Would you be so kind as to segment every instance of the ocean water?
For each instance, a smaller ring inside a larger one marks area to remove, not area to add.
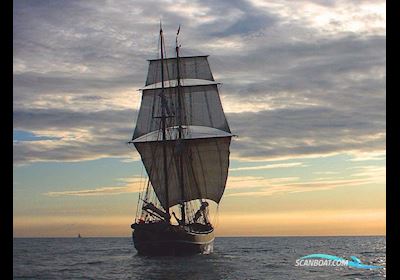
[[[218,279],[332,279],[386,279],[385,268],[369,270],[347,267],[313,267],[295,266],[297,259],[305,255],[319,253],[335,255],[348,259],[352,256],[356,256],[365,264],[381,265],[385,267],[386,259],[386,237],[220,237],[215,240],[213,253],[209,255],[199,255],[187,257],[149,257],[139,256],[133,246],[131,238],[14,238],[14,244],[13,271],[14,279],[173,279],[186,280],[205,279],[209,280]]]

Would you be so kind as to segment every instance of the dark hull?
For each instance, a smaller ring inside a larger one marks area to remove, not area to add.
[[[160,224],[135,224],[133,233],[132,234],[134,245],[140,255],[154,256],[161,255],[182,255],[205,254],[210,254],[213,250],[214,233],[212,228],[200,231],[194,231],[189,227],[185,227],[185,228],[178,226],[159,223]]]

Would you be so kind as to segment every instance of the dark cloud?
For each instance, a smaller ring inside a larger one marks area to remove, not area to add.
[[[134,74],[124,76],[100,78],[92,77],[81,77],[78,75],[67,75],[47,73],[49,74],[30,72],[26,72],[19,74],[14,74],[13,80],[14,84],[14,88],[19,90],[22,92],[27,92],[36,94],[49,93],[68,93],[94,91],[99,90],[103,91],[118,88],[129,88],[136,85],[132,82],[134,79]],[[145,72],[144,68],[142,73],[139,74],[141,79]]]
[[[254,113],[232,113],[227,115],[231,126],[239,136],[238,140],[233,142],[233,150],[235,154],[242,157],[267,158],[333,153],[355,151],[364,151],[383,150],[385,146],[385,109],[384,104],[376,104],[372,112],[368,110],[356,112],[341,108],[321,108],[285,109],[265,111]]]
[[[211,23],[202,24],[200,27],[201,32],[210,36],[219,38],[224,37],[228,37],[234,35],[248,35],[251,33],[256,32],[268,28],[278,22],[278,18],[276,15],[260,10],[252,5],[249,1],[235,0],[237,1],[197,1],[205,6],[210,7],[209,16],[215,16],[219,18]],[[231,23],[229,15],[233,15],[238,18]],[[225,17],[221,17],[220,15],[226,15]]]
[[[236,35],[247,34],[251,32],[255,32],[260,30],[272,24],[276,21],[275,18],[264,15],[245,15],[232,25],[227,28],[221,32],[214,33],[211,35],[218,36],[225,36]]]
[[[63,131],[69,128],[72,130],[82,128],[89,128],[93,129],[94,135],[97,135],[96,130],[102,130],[106,129],[111,130],[121,127],[133,128],[134,122],[134,118],[136,118],[137,112],[136,110],[105,110],[93,112],[77,111],[54,109],[35,109],[33,110],[14,110],[14,116],[13,120],[15,129],[28,130],[32,130],[32,131],[50,128],[51,129]],[[113,133],[107,136],[112,137]]]
[[[137,113],[135,110],[114,110],[91,112],[75,112],[67,110],[45,109],[38,109],[34,110],[22,110],[14,111],[14,129],[33,131],[38,131],[45,130],[56,133],[64,132],[76,135],[73,139],[61,138],[55,141],[49,142],[43,141],[34,143],[21,141],[14,143],[14,163],[20,163],[43,160],[54,161],[69,161],[91,159],[98,157],[128,157],[133,155],[126,143],[130,140],[133,134],[134,123]]]

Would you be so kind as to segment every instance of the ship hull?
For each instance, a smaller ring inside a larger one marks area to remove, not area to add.
[[[133,224],[134,230],[132,234],[134,246],[140,255],[154,256],[167,255],[183,255],[204,254],[208,254],[213,251],[214,233],[212,228],[206,230],[193,232],[189,227],[183,227],[174,225],[160,224]]]

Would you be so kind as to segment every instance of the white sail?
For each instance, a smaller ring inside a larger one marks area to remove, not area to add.
[[[210,69],[209,64],[207,60],[207,56],[192,56],[188,57],[179,57],[180,77],[182,79],[200,79],[205,80],[214,81],[214,79]],[[161,59],[153,59],[155,60],[150,60],[147,78],[146,81],[146,85],[154,84],[162,81],[161,72]],[[176,58],[163,58],[164,64],[164,81],[176,79],[177,75],[177,67]]]
[[[139,152],[154,190],[159,200],[164,208],[173,206],[184,201],[203,198],[212,200],[218,203],[223,195],[227,178],[229,165],[229,149],[231,137],[231,133],[226,133],[215,137],[193,138],[182,140],[168,140],[166,145],[168,174],[168,204],[166,200],[166,191],[164,183],[163,145],[162,141],[134,142],[136,148]],[[182,155],[183,167],[183,179],[184,193],[182,193],[179,182],[179,155]]]
[[[216,83],[208,85],[182,86],[180,92],[182,99],[182,125],[193,126],[202,126],[216,128],[230,133],[230,129],[225,116],[220,99]],[[160,129],[161,103],[161,97],[162,89],[159,88],[143,90],[141,105],[133,137],[135,139],[141,136]],[[164,89],[166,104],[166,113],[169,117],[167,120],[167,127],[173,127],[178,125],[177,106],[178,90],[177,86]]]

